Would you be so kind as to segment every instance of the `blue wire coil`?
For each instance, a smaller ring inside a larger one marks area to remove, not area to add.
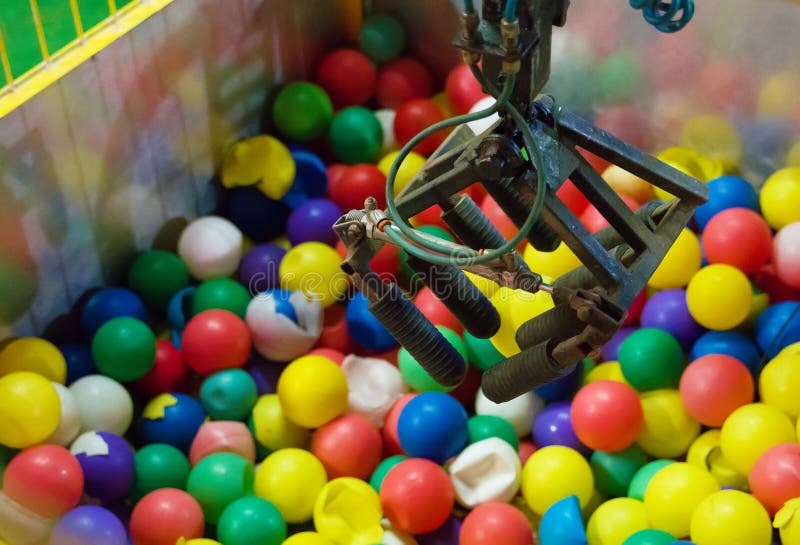
[[[678,31],[685,27],[694,15],[694,0],[629,0],[631,7],[638,10],[642,10],[645,20],[661,32],[670,33]]]

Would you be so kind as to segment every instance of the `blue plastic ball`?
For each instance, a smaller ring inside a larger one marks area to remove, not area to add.
[[[468,444],[468,417],[466,411],[456,399],[444,393],[438,392],[426,392],[417,395],[409,401],[400,413],[397,429],[401,447],[409,456],[429,459],[437,463],[442,463],[460,452]]]
[[[348,334],[359,345],[370,350],[383,351],[391,349],[398,345],[397,341],[368,309],[369,301],[361,292],[357,292],[353,298],[348,304],[345,316]]]
[[[126,545],[128,542],[124,525],[117,516],[106,508],[92,505],[82,505],[71,510],[59,519],[52,531],[49,543],[53,545]]]
[[[268,198],[259,188],[252,186],[232,188],[228,193],[228,217],[246,236],[256,242],[267,241],[283,234],[290,211],[284,202]]]
[[[228,369],[216,373],[207,377],[202,384],[200,391],[201,402],[208,416],[216,420],[244,420],[249,416],[258,398],[257,383],[247,371],[240,369]]]
[[[314,198],[306,201],[293,210],[288,219],[286,227],[287,237],[292,245],[297,245],[306,242],[316,241],[325,243],[332,246],[336,244],[338,237],[332,226],[342,215],[342,210],[333,202],[326,199]]]
[[[800,303],[792,301],[784,301],[769,306],[758,316],[756,327],[756,340],[761,350],[769,360],[785,347],[796,342],[800,341]]]
[[[761,355],[755,343],[748,337],[739,333],[728,331],[709,331],[696,340],[691,350],[689,360],[693,361],[708,354],[723,354],[737,358],[745,364],[755,377],[760,370],[761,364]]]
[[[707,184],[709,191],[709,200],[695,209],[695,217],[698,226],[703,230],[711,218],[718,213],[729,208],[746,208],[757,211],[759,209],[758,196],[754,186],[744,179],[733,175],[726,175],[710,180]]]
[[[66,361],[67,367],[66,386],[85,376],[97,373],[90,348],[85,345],[74,343],[59,345],[58,347]]]
[[[181,345],[180,341],[180,337],[188,321],[191,317],[191,309],[193,297],[196,290],[195,286],[190,286],[181,290],[174,295],[169,302],[167,308],[167,317],[170,329],[173,331],[173,343],[176,348],[180,349]]]
[[[84,493],[88,496],[104,502],[111,502],[122,499],[129,491],[135,482],[135,457],[134,450],[127,441],[118,435],[108,432],[87,432],[77,437],[71,446],[70,451],[75,457],[81,466],[84,476]]]
[[[583,361],[577,363],[572,370],[565,375],[549,383],[539,387],[534,390],[537,396],[546,402],[561,401],[570,399],[576,394],[582,383],[584,367]]]
[[[582,454],[587,455],[591,454],[591,449],[582,444],[575,433],[571,419],[571,402],[557,402],[548,405],[535,417],[533,431],[533,439],[538,448],[555,445],[565,446],[576,450]]]
[[[99,328],[109,320],[119,317],[133,317],[145,322],[148,322],[148,314],[144,303],[138,295],[128,289],[115,287],[99,289],[86,302],[82,310],[81,323],[83,332],[86,337],[91,339]]]
[[[198,430],[207,417],[200,402],[188,395],[177,393],[171,394],[163,394],[151,400],[144,411],[140,426],[141,438],[145,444],[158,443],[165,443],[173,446],[187,453]]]
[[[587,537],[583,524],[579,500],[577,496],[572,495],[551,505],[543,515],[539,525],[539,539],[541,545],[587,545]]]
[[[305,150],[292,151],[292,156],[295,162],[296,172],[292,186],[282,199],[283,202],[293,209],[298,207],[309,199],[314,198],[325,198],[328,183],[327,170],[325,164],[317,155]]]

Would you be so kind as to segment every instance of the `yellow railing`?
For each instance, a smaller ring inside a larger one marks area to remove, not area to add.
[[[36,33],[41,61],[24,73],[16,75],[13,59],[9,51],[8,38],[0,26],[0,63],[6,84],[0,88],[0,119],[87,60],[140,23],[170,4],[174,0],[132,0],[124,6],[118,6],[117,0],[107,0],[109,17],[87,29],[81,14],[80,0],[68,0],[75,34],[74,40],[53,52],[48,46],[47,30],[42,20],[40,4],[43,0],[29,0],[31,17]]]

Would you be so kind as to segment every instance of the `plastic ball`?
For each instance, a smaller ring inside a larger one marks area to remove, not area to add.
[[[189,460],[192,465],[196,465],[206,457],[219,453],[228,453],[237,455],[251,463],[255,463],[256,453],[255,441],[249,429],[244,423],[236,421],[207,421],[202,424],[192,442],[189,452]]]
[[[183,357],[190,368],[204,376],[223,369],[236,368],[244,366],[250,353],[251,345],[250,332],[243,320],[228,310],[214,309],[201,312],[191,319],[184,330],[181,339]]]
[[[221,542],[232,545],[280,545],[286,538],[287,531],[286,524],[279,510],[269,502],[263,499],[255,497],[245,497],[234,501],[227,506],[220,517],[217,526],[217,534]]]
[[[438,106],[432,99],[420,98],[407,101],[398,106],[394,122],[394,134],[399,145],[404,145],[420,132],[434,124],[444,120],[444,116]],[[447,136],[448,131],[444,129],[429,136],[416,145],[413,150],[422,155],[429,155],[438,148]]]
[[[773,239],[772,255],[773,257],[772,261],[776,272],[781,281],[790,286],[796,288],[800,288],[800,239],[800,221],[783,226]]]
[[[178,241],[178,253],[187,266],[191,275],[200,280],[230,276],[235,272],[240,260],[242,252],[242,232],[232,223],[228,220],[217,216],[206,216],[194,220],[183,230]]]
[[[581,508],[578,497],[573,494],[552,504],[542,516],[538,529],[540,545],[587,545],[587,538],[582,519]]]
[[[55,432],[59,424],[61,416],[61,404],[58,393],[53,384],[46,377],[30,372],[13,372],[0,377],[0,399],[4,400],[0,406],[0,444],[17,449],[25,448],[43,441]]]
[[[364,358],[349,354],[341,363],[341,367],[347,379],[349,393],[348,398],[348,411],[354,413],[363,415],[379,428],[383,426],[386,415],[396,400],[408,390],[397,367],[386,360],[375,358]]]
[[[201,538],[204,534],[205,525],[203,511],[197,500],[185,491],[172,488],[162,488],[149,493],[136,503],[131,515],[130,524],[130,535],[133,545],[174,545],[182,538],[186,539]]]
[[[347,106],[363,105],[372,97],[376,89],[377,73],[373,63],[362,53],[353,49],[340,49],[327,54],[321,61],[317,69],[315,80],[328,95],[335,109],[340,109]]]
[[[396,111],[389,109],[379,109],[374,112],[376,117],[381,124],[382,134],[382,138],[381,155],[391,152],[393,150],[397,149],[398,145],[394,133],[394,122],[396,115]],[[382,205],[379,199],[379,207],[385,207],[385,201]],[[444,107],[437,102],[443,110],[444,112]],[[379,195],[375,195],[376,199],[377,199]]]
[[[276,244],[270,243],[265,243],[253,247],[244,254],[238,269],[238,279],[251,295],[280,287],[279,268],[280,263],[287,251]]]
[[[514,507],[505,503],[490,502],[481,505],[472,510],[464,519],[459,536],[459,545],[492,545],[499,543],[510,545],[531,545],[533,541],[532,531],[529,523],[524,514]]]
[[[148,397],[154,397],[162,393],[167,393],[171,391],[180,391],[184,389],[189,372],[188,368],[184,362],[180,351],[176,349],[172,342],[165,340],[156,340],[156,351],[153,367],[143,377],[136,381],[135,386],[138,392]]]
[[[650,183],[616,165],[611,165],[601,174],[605,182],[617,193],[628,197],[641,204],[648,202],[653,199],[653,189]]]
[[[757,460],[753,466],[748,477],[748,482],[753,495],[767,510],[770,516],[774,516],[784,505],[787,501],[800,496],[800,445],[793,443],[783,443],[772,447],[765,451]]]
[[[162,394],[151,400],[145,407],[142,413],[141,430],[141,436],[144,444],[157,443],[163,443],[171,445],[184,452],[188,452],[192,441],[198,430],[207,417],[200,402],[188,395],[176,393]]]
[[[736,409],[725,421],[721,429],[721,447],[723,455],[740,474],[748,475],[751,469],[761,455],[770,448],[781,443],[796,442],[795,430],[789,417],[778,409],[762,403],[753,403]]]
[[[721,264],[713,264],[705,267],[696,273],[688,284],[686,297],[689,310],[695,320],[701,325],[710,329],[719,330],[725,330],[733,328],[742,323],[748,316],[752,303],[752,291],[750,283],[744,273],[729,265]]]
[[[761,356],[755,343],[748,337],[739,333],[727,331],[708,331],[695,341],[690,354],[690,361],[711,354],[723,354],[737,358],[745,364],[754,376],[760,368],[760,360]]]
[[[127,545],[128,542],[124,525],[114,513],[100,506],[84,505],[70,511],[61,517],[53,528],[49,543],[53,545]]]
[[[506,358],[497,350],[489,339],[481,339],[473,336],[466,330],[463,338],[467,353],[467,359],[471,367],[475,367],[483,372]]]
[[[456,114],[466,114],[480,100],[487,96],[483,91],[480,84],[475,78],[468,64],[461,63],[449,71],[445,84],[445,90],[449,102],[452,106]]]
[[[133,485],[135,478],[135,456],[132,448],[125,439],[115,434],[106,432],[86,432],[77,438],[71,446],[70,451],[78,461],[83,471],[84,481],[84,493],[89,496],[105,502],[109,502],[121,499],[127,494]]]
[[[191,315],[195,316],[205,311],[215,309],[226,310],[235,314],[243,319],[251,296],[247,289],[237,281],[226,278],[218,278],[202,282],[196,289],[192,297],[191,310]]]
[[[605,228],[610,227],[610,222],[591,202],[582,213],[579,219],[589,232],[594,234]],[[640,204],[632,198],[625,195],[619,195],[620,198],[629,209],[634,211],[639,208]]]
[[[136,318],[143,321],[147,321],[148,315],[146,308],[142,300],[133,292],[124,288],[111,287],[98,290],[84,304],[81,315],[81,324],[84,335],[88,338],[92,338],[101,325],[113,318],[126,316]]]
[[[348,333],[356,343],[370,350],[387,350],[397,346],[397,342],[394,338],[368,309],[369,300],[359,291],[348,304],[346,316]]]
[[[419,395],[415,393],[405,393],[396,399],[386,414],[383,424],[382,433],[386,451],[390,454],[406,454],[403,449],[400,443],[398,428],[399,418],[402,411],[410,400]]]
[[[654,457],[667,458],[678,457],[685,453],[700,431],[700,424],[688,414],[683,404],[678,390],[668,389],[645,392],[640,396],[644,417],[644,425],[637,439],[638,444],[642,447],[645,452]]]
[[[647,529],[640,530],[630,535],[621,545],[671,545],[675,543],[675,538],[666,531],[649,528]]]
[[[540,274],[555,279],[570,271],[575,269],[581,265],[581,262],[571,249],[562,241],[555,250],[551,252],[543,252],[536,250],[532,244],[527,244],[523,253],[523,258],[526,263]]]
[[[432,323],[437,326],[443,326],[458,334],[464,332],[464,327],[446,306],[446,305],[439,300],[428,287],[424,287],[417,294],[413,301],[415,305],[425,316]]]
[[[559,446],[549,446],[539,449],[533,453],[523,467],[522,478],[522,493],[529,507],[538,515],[542,515],[556,502],[573,494],[578,496],[581,506],[587,505],[594,489],[594,479],[588,461],[576,451],[567,447]]]
[[[220,179],[224,187],[229,189],[241,186],[250,186],[257,185],[265,195],[273,199],[279,199],[284,195],[291,185],[296,173],[296,169],[289,150],[284,144],[274,137],[266,135],[258,135],[253,137],[241,139],[229,147],[225,153],[220,170]]]
[[[108,377],[101,375],[88,375],[76,381],[69,387],[77,401],[80,414],[82,431],[106,431],[120,435],[124,435],[129,428],[133,418],[133,401],[127,390],[118,382]]]
[[[792,223],[800,221],[800,210],[795,204],[800,201],[800,167],[789,167],[777,171],[768,178],[762,187],[759,196],[761,209],[765,219],[774,229],[779,230]]]
[[[648,457],[638,445],[634,444],[624,449],[611,453],[599,451],[592,453],[590,463],[598,492],[608,497],[622,497],[627,496],[629,486],[638,470],[642,468],[648,461]]]
[[[314,505],[314,526],[320,534],[329,538],[336,543],[372,543],[382,539],[384,531],[381,524],[382,515],[379,494],[365,482],[351,477],[342,477],[331,480],[321,490]]]
[[[252,335],[254,347],[261,356],[273,361],[286,362],[307,353],[320,337],[324,324],[323,307],[317,299],[310,299],[302,293],[283,290],[273,290],[259,295],[252,300],[248,306],[246,320]]]
[[[338,111],[330,124],[329,135],[330,145],[337,158],[342,162],[350,164],[367,163],[376,161],[381,150],[383,137],[380,123],[373,112],[360,106],[351,106]]]
[[[322,535],[316,532],[306,531],[304,532],[300,532],[292,535],[281,544],[283,545],[335,545],[333,541]]]
[[[634,332],[624,340],[620,347],[619,354],[619,361],[622,372],[627,382],[636,389],[643,391],[677,386],[684,367],[684,356],[680,345],[674,337],[665,331],[653,328],[643,328]]]
[[[325,469],[321,462],[310,452],[294,448],[285,448],[268,455],[259,466],[255,475],[255,495],[272,503],[281,513],[287,523],[301,523],[311,519],[317,497],[327,481]]]
[[[379,63],[387,62],[397,57],[402,53],[405,46],[405,32],[401,23],[395,18],[385,14],[372,14],[365,19],[358,36],[358,43],[361,50],[372,60]]]
[[[284,232],[290,209],[285,202],[272,199],[266,196],[262,190],[255,186],[233,188],[227,192],[227,215],[234,226],[250,239],[256,242],[262,242],[278,236]],[[209,277],[219,277],[230,276],[230,274],[215,274]],[[288,191],[283,200],[290,199]]]
[[[725,545],[738,541],[754,545],[769,545],[772,541],[772,530],[770,518],[763,506],[749,494],[735,490],[723,490],[710,495],[698,504],[692,517],[690,532],[692,540],[699,545]]]
[[[66,364],[66,379],[65,384],[69,385],[81,378],[88,375],[96,373],[96,369],[91,355],[91,351],[89,347],[82,344],[70,343],[58,345],[58,348],[64,357]]]
[[[54,432],[44,441],[47,443],[68,446],[76,436],[80,433],[82,424],[80,410],[77,400],[72,390],[58,383],[52,382],[58,394],[60,402],[60,417],[58,426]]]
[[[295,178],[289,190],[283,197],[280,202],[293,209],[310,198],[321,198],[325,196],[328,184],[328,176],[325,164],[320,157],[309,151],[300,148],[292,151],[292,155],[296,168]],[[271,222],[278,231],[272,236],[277,236],[283,233],[285,218],[279,224],[276,219]]]
[[[156,354],[156,343],[154,334],[146,324],[136,318],[126,317],[118,317],[105,322],[97,331],[92,341],[92,355],[98,370],[102,373],[121,382],[129,382],[143,377],[153,366]]]
[[[200,390],[200,398],[207,415],[217,420],[243,420],[249,415],[258,398],[256,383],[246,371],[239,369],[229,369],[211,375],[204,380]]]
[[[618,361],[609,361],[598,364],[588,372],[584,378],[583,383],[584,385],[603,380],[610,380],[629,385],[625,379]]]
[[[189,284],[189,274],[186,264],[174,253],[162,250],[149,250],[136,258],[128,274],[128,285],[150,308],[160,311],[164,310],[172,296]]]
[[[606,362],[618,361],[618,356],[622,343],[638,328],[631,327],[621,327],[603,347],[602,352],[602,357],[605,363]]]
[[[322,242],[332,246],[339,239],[331,227],[342,215],[342,211],[334,202],[324,199],[309,199],[293,210],[288,219],[286,227],[289,240],[292,245],[313,241]]]
[[[208,523],[216,524],[225,508],[234,501],[245,496],[253,495],[253,488],[254,472],[251,464],[240,456],[224,452],[210,455],[202,459],[192,469],[187,480],[187,492],[195,498],[202,507],[205,519]]]
[[[468,442],[468,418],[464,409],[452,396],[439,392],[425,392],[411,399],[405,406],[400,414],[397,427],[400,443],[404,451],[411,456],[430,459],[440,463],[460,452]]]
[[[703,252],[709,263],[723,263],[736,267],[747,275],[751,275],[757,271],[769,260],[772,248],[772,233],[770,227],[758,213],[752,210],[744,208],[731,208],[720,212],[709,220],[703,232],[702,243]]]
[[[697,236],[688,229],[683,229],[667,252],[664,258],[648,281],[649,286],[659,289],[682,288],[686,286],[701,266],[701,247]]]
[[[739,176],[726,175],[708,181],[707,185],[709,193],[708,201],[696,208],[694,218],[700,228],[704,229],[709,221],[718,213],[731,208],[744,208],[752,210],[758,210],[758,196],[754,186]]]
[[[685,536],[689,534],[690,522],[694,511],[703,500],[719,490],[719,486],[715,479],[706,471],[688,463],[679,462],[668,465],[657,472],[650,481],[644,495],[644,504],[647,514],[647,518],[652,527],[666,531],[676,536]]]
[[[425,533],[434,531],[445,523],[454,505],[454,493],[449,477],[442,467],[428,460],[413,458],[400,463],[390,470],[383,481],[380,491],[381,504],[385,515],[396,528],[411,533]]]
[[[380,430],[364,416],[357,414],[345,414],[317,429],[312,436],[310,450],[322,463],[330,479],[341,477],[353,477],[364,480],[368,479],[381,460],[383,445]]]
[[[695,341],[705,332],[704,328],[698,324],[690,314],[686,300],[686,292],[682,289],[669,289],[658,292],[647,300],[642,311],[640,321],[642,328],[655,328],[663,330],[669,333],[686,349],[690,348]]]
[[[752,376],[744,364],[733,357],[720,354],[711,354],[695,360],[685,370],[680,381],[681,398],[688,413],[704,425],[715,427],[721,426],[728,416],[737,408],[752,403],[754,394],[754,384]]]
[[[469,445],[447,465],[457,502],[468,509],[487,502],[507,502],[512,500],[519,490],[521,479],[521,462],[516,449],[506,441],[497,437],[489,437]]]
[[[162,488],[168,488],[185,489],[190,469],[190,464],[185,455],[178,449],[170,445],[157,443],[144,446],[135,453],[135,470],[136,478],[132,490],[132,497],[137,500],[149,493]]]
[[[299,425],[309,428],[316,428],[332,420],[345,411],[347,407],[348,391],[346,376],[339,366],[326,358],[318,356],[302,356],[288,365],[281,375],[276,389],[286,416]]]
[[[780,350],[789,345],[800,340],[800,303],[792,301],[784,301],[769,306],[758,317],[756,325],[756,340],[760,348],[767,358],[774,358]]]
[[[399,167],[395,181],[395,196],[399,194],[417,173],[425,165],[425,158],[419,154],[411,151],[403,160]],[[388,154],[381,158],[377,165],[378,169],[386,176],[400,152],[396,151]],[[386,193],[382,191],[379,193]]]
[[[306,242],[291,248],[282,261],[279,269],[282,287],[292,291],[300,291],[309,296],[314,296],[320,299],[323,307],[327,307],[343,296],[347,288],[348,282],[347,278],[340,268],[340,258],[336,251],[328,245],[318,242]]]
[[[376,97],[381,108],[395,109],[405,102],[417,98],[425,98],[433,95],[433,78],[429,70],[420,62],[414,59],[405,57],[393,60],[381,67],[378,74]]]
[[[365,199],[371,196],[377,198],[379,208],[385,208],[385,190],[386,174],[373,164],[364,163],[345,167],[343,174],[338,180],[331,179],[329,183],[327,198],[334,202],[344,211],[355,209],[359,210],[363,209]]]
[[[644,425],[644,417],[641,404],[635,391],[629,386],[613,381],[606,380],[591,383],[581,389],[572,401],[570,414],[575,433],[580,441],[591,449],[609,452],[619,451],[633,444]]]
[[[453,387],[447,387],[443,386],[436,381],[408,351],[406,348],[402,347],[398,354],[398,366],[405,382],[413,389],[420,392],[428,392],[433,391],[444,392],[448,392],[454,389]],[[453,331],[443,326],[437,326],[437,329],[445,339],[461,356],[465,361],[467,358],[467,352],[463,340]]]
[[[535,417],[544,408],[544,402],[532,392],[524,394],[510,401],[498,404],[490,400],[479,390],[475,399],[475,410],[476,414],[483,414],[499,416],[507,420],[514,428],[518,436],[522,437],[531,433]]]
[[[674,460],[666,459],[658,459],[647,463],[637,470],[633,476],[628,487],[628,495],[629,497],[643,501],[648,486],[654,475],[667,466],[676,463]]]
[[[55,345],[44,339],[29,337],[14,340],[4,346],[0,351],[0,376],[15,372],[31,372],[42,376],[54,382],[64,384],[67,376],[67,364],[64,356]]]
[[[257,442],[262,446],[272,451],[293,447],[298,448],[306,447],[309,443],[310,433],[307,429],[297,425],[286,417],[277,394],[267,394],[260,397],[253,408],[252,415],[249,422],[249,426]]]
[[[84,486],[84,476],[78,460],[64,447],[53,445],[40,445],[23,451],[12,458],[3,475],[3,492],[7,497],[42,517],[59,517],[78,505]]]
[[[291,140],[302,142],[308,142],[314,140],[323,134],[331,121],[333,113],[333,107],[331,100],[322,88],[310,82],[294,82],[284,87],[275,98],[272,109],[273,117],[276,127],[281,134]]]
[[[759,377],[759,391],[761,401],[779,409],[794,419],[800,416],[800,400],[796,394],[800,385],[800,354],[780,353],[765,366]]]
[[[507,421],[500,417],[492,415],[476,415],[468,419],[468,438],[469,444],[473,444],[484,440],[491,437],[495,437],[501,439],[506,442],[516,451],[519,447],[519,439],[512,425]]]
[[[571,402],[558,402],[547,405],[534,419],[533,438],[535,443],[539,448],[554,445],[562,445],[588,455],[589,450],[576,436],[570,416]]]
[[[380,492],[380,490],[382,483],[389,471],[402,461],[409,459],[409,457],[405,455],[392,455],[382,460],[375,469],[369,479],[369,483],[376,492]]]
[[[587,526],[587,539],[593,545],[621,545],[626,538],[635,532],[647,529],[649,525],[647,519],[644,504],[640,501],[629,498],[615,498],[601,504],[590,517]]]

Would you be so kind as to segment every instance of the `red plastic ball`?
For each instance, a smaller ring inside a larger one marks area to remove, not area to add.
[[[330,348],[324,347],[314,349],[307,355],[318,355],[334,361],[337,365],[341,365],[345,357],[345,354],[337,350]]]
[[[533,545],[533,535],[531,525],[523,513],[516,508],[506,503],[489,502],[477,506],[464,518],[459,535],[459,545]]]
[[[135,383],[136,390],[145,397],[154,397],[162,393],[177,392],[184,391],[189,370],[184,361],[181,353],[169,340],[157,340],[155,363],[149,372]]]
[[[784,301],[795,301],[800,300],[800,289],[792,287],[786,284],[778,277],[773,264],[770,263],[760,268],[752,277],[753,281],[758,288],[769,296],[769,300],[771,304]]]
[[[752,69],[729,59],[710,63],[698,74],[700,92],[707,106],[718,112],[729,113],[735,112],[739,114],[752,112],[757,100],[757,92],[751,78]]]
[[[522,440],[524,441],[520,441],[518,452],[521,463],[523,466],[528,459],[537,449],[536,445],[531,441],[526,441]]]
[[[651,131],[646,118],[632,106],[616,105],[601,108],[596,111],[594,118],[595,125],[629,144],[641,149],[651,149]]]
[[[370,268],[377,274],[387,283],[395,281],[400,263],[400,249],[396,246],[392,244],[384,244],[373,257],[370,262]],[[335,247],[341,258],[345,259],[347,255],[347,249],[342,241],[338,241]]]
[[[423,287],[417,294],[413,301],[415,305],[428,319],[434,325],[447,327],[460,335],[463,334],[464,326],[452,313],[443,302],[436,297],[428,287]]]
[[[581,223],[593,234],[610,225],[608,221],[593,204],[589,204],[580,217]],[[635,211],[641,205],[633,199],[625,195],[618,195],[628,208]]]
[[[312,436],[310,451],[323,463],[329,479],[341,477],[353,477],[367,481],[381,460],[383,448],[383,443],[379,429],[374,425],[364,415],[352,413],[341,416],[317,429]]]
[[[646,290],[642,290],[637,296],[631,304],[628,310],[628,314],[623,322],[623,326],[628,326],[636,324],[639,320],[647,300],[647,295]]]
[[[731,356],[722,354],[708,354],[695,360],[687,366],[682,375],[679,386],[682,401],[688,413],[705,426],[719,427],[734,410],[742,406],[753,402],[755,389],[753,378],[746,366],[739,360]]]
[[[587,384],[581,388],[573,400],[570,415],[575,433],[580,441],[591,449],[607,452],[615,452],[628,447],[635,441],[644,424],[644,418],[641,403],[635,390],[626,384],[609,380],[602,380]]]
[[[511,239],[518,231],[517,227],[491,195],[487,195],[484,199],[480,208],[483,213],[498,230],[503,236],[507,240]],[[520,251],[524,250],[525,241],[524,238],[516,248]]]
[[[454,491],[449,476],[441,466],[429,460],[413,458],[401,462],[390,470],[385,477],[380,489],[381,502],[385,516],[396,528],[413,534],[433,532],[447,520],[454,505]]]
[[[601,174],[612,164],[609,161],[597,155],[582,148],[576,148],[579,153],[589,164],[595,171]]]
[[[2,479],[2,491],[7,497],[40,516],[49,518],[61,516],[78,505],[82,495],[84,486],[84,475],[79,462],[66,448],[56,445],[40,445],[20,452],[9,462]]]
[[[186,362],[193,370],[202,375],[207,375],[220,370],[232,368],[239,368],[244,366],[250,354],[251,346],[251,339],[250,332],[246,324],[236,315],[230,311],[217,309],[200,312],[187,323],[181,338],[182,353]]]
[[[433,79],[429,70],[419,61],[409,58],[401,58],[385,64],[379,71],[377,85],[377,99],[381,108],[396,109],[405,102],[412,99],[430,97],[433,93]]]
[[[482,89],[480,84],[473,75],[469,65],[462,63],[453,68],[448,75],[445,84],[445,90],[448,100],[456,114],[466,114],[480,100],[488,96]]]
[[[770,259],[772,248],[772,230],[761,215],[752,210],[744,208],[731,208],[722,211],[711,218],[703,231],[701,242],[704,254],[709,263],[715,264],[719,263],[731,265],[739,269],[747,275],[751,275],[758,271]]]
[[[322,331],[316,343],[316,347],[321,348],[329,348],[345,354],[353,353],[355,350],[355,346],[350,337],[347,330],[347,326],[345,317],[346,309],[344,305],[335,304],[324,309],[324,318]]]
[[[374,164],[358,164],[345,168],[339,177],[333,178],[329,177],[328,188],[328,198],[338,205],[343,211],[360,210],[364,208],[364,201],[371,196],[377,199],[379,208],[383,209],[386,205],[385,190],[386,177]]]
[[[589,205],[589,200],[583,193],[578,190],[571,180],[567,179],[560,188],[556,192],[557,197],[562,201],[573,214],[579,217]]]
[[[373,63],[362,53],[353,49],[340,49],[330,53],[323,58],[316,72],[316,81],[327,93],[336,109],[351,106],[363,105],[374,95],[377,84],[377,72]]]
[[[387,413],[384,419],[384,425],[382,429],[383,439],[386,451],[389,455],[406,454],[400,444],[397,427],[400,414],[407,403],[417,395],[413,393],[407,393],[398,398]]]
[[[175,545],[181,537],[187,540],[204,537],[205,523],[202,509],[198,502],[185,491],[172,488],[162,488],[145,495],[135,506],[132,512],[130,520],[130,535],[134,545]]]
[[[449,231],[449,227],[441,217],[442,211],[441,207],[437,204],[429,207],[413,217],[413,224],[416,226],[436,226]]]
[[[351,168],[351,165],[340,163],[334,163],[327,166],[326,170],[328,181],[328,188],[327,198],[335,201],[330,192],[331,186],[339,183],[341,178],[348,169]]]
[[[473,201],[480,207],[483,201],[488,194],[484,186],[480,183],[474,183],[459,193],[462,193],[470,196]]]
[[[772,447],[765,451],[757,460],[749,473],[748,480],[752,493],[762,504],[772,517],[789,500],[800,496],[800,444],[794,443],[783,443]]]
[[[420,98],[406,101],[397,108],[394,120],[394,132],[397,143],[402,147],[419,133],[432,125],[445,119],[444,115],[438,105],[433,100],[426,98]],[[414,148],[415,152],[424,155],[429,155],[438,148],[447,136],[449,131],[443,129],[427,137]]]

